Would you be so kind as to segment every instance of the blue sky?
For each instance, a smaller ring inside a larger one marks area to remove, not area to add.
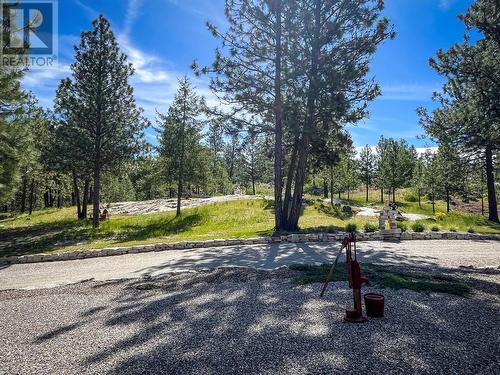
[[[36,70],[28,73],[23,82],[25,88],[34,91],[43,106],[51,107],[58,81],[70,74],[69,65],[73,59],[73,45],[78,42],[80,31],[90,29],[90,21],[102,12],[109,20],[122,48],[136,68],[136,74],[132,80],[138,102],[145,110],[147,116],[154,123],[156,110],[165,112],[175,92],[178,77],[184,74],[192,75],[189,66],[195,58],[202,64],[211,63],[216,42],[206,29],[205,22],[209,20],[220,26],[224,27],[223,0],[59,0],[59,65],[56,69]],[[432,92],[439,89],[444,81],[428,65],[428,59],[440,48],[446,49],[454,43],[461,41],[465,30],[456,15],[465,11],[472,1],[468,0],[386,0],[386,14],[395,26],[398,35],[395,40],[386,42],[377,52],[373,60],[372,73],[382,86],[383,95],[370,105],[370,117],[355,127],[349,127],[356,146],[375,144],[382,133],[388,137],[403,138],[420,148],[432,145],[429,141],[416,138],[421,132],[415,110],[419,106],[434,107],[430,99]],[[194,80],[200,92],[210,98],[206,80]],[[148,132],[148,139],[153,142],[155,138],[153,130]]]

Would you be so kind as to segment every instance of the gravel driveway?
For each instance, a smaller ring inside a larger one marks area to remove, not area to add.
[[[66,262],[15,265],[0,270],[0,288],[39,287],[75,282],[89,276],[100,280],[34,290],[0,290],[0,374],[268,374],[421,373],[500,374],[500,296],[500,243],[491,241],[411,241],[400,243],[365,242],[359,244],[360,260],[392,267],[451,275],[472,286],[475,292],[467,298],[443,294],[425,294],[404,290],[364,288],[364,292],[377,291],[386,296],[386,316],[361,325],[343,323],[344,308],[352,303],[352,295],[345,282],[331,284],[324,299],[318,298],[321,285],[296,286],[293,282],[294,272],[284,268],[265,270],[226,268],[208,271],[201,269],[222,266],[250,266],[270,269],[294,262],[319,263],[332,260],[337,246],[325,243],[216,248],[140,254]],[[130,280],[119,279],[125,276],[136,277]]]
[[[254,271],[239,269],[168,276],[156,282],[136,281],[90,282],[36,291],[0,291],[1,318],[0,323],[0,374],[304,374],[385,373],[396,374],[419,373],[490,374],[499,372],[500,329],[498,322],[500,303],[499,296],[478,291],[470,298],[438,294],[427,295],[403,290],[382,290],[386,298],[386,316],[361,325],[346,324],[342,320],[344,308],[351,303],[351,293],[343,282],[332,284],[324,299],[318,298],[321,285],[297,286],[292,283],[290,270]],[[498,274],[490,281],[498,283]],[[367,287],[364,291],[378,291]]]

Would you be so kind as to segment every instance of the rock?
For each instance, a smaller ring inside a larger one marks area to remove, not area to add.
[[[394,216],[396,221],[406,221],[407,219],[403,216],[401,212],[397,212]]]
[[[342,211],[345,213],[352,213],[352,211],[353,211],[351,206],[346,205],[342,207]]]

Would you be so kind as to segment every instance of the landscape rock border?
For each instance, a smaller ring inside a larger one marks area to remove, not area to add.
[[[172,250],[245,245],[280,243],[330,242],[339,242],[348,234],[344,232],[332,233],[293,234],[271,237],[220,239],[200,241],[187,241],[172,243],[164,243],[107,248],[95,250],[80,250],[62,253],[50,254],[40,254],[6,257],[0,258],[0,264],[17,264],[72,260],[110,256]],[[493,240],[500,241],[500,235],[496,234],[459,233],[455,232],[403,232],[401,235],[401,240],[437,240],[441,239],[446,240]],[[373,232],[371,233],[357,233],[357,239],[360,241],[382,241],[384,236],[379,232]]]

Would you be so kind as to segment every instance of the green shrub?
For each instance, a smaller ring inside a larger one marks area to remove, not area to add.
[[[415,232],[423,232],[425,229],[425,225],[423,223],[419,222],[414,222],[416,223],[412,224],[412,230]]]
[[[431,231],[435,232],[439,232],[439,227],[437,226],[432,226],[431,229]]]
[[[374,232],[378,229],[377,225],[376,225],[372,223],[367,222],[364,226],[364,231],[367,232]]]
[[[403,194],[403,199],[408,202],[416,202],[418,201],[418,197],[417,196],[414,192],[408,191]]]
[[[450,230],[448,231],[453,232],[457,232],[457,229],[454,227],[452,227],[448,229]]]
[[[345,230],[350,233],[353,233],[357,231],[357,225],[354,223],[349,223],[345,226]]]
[[[467,231],[469,233],[475,233],[475,229],[471,227],[469,227]]]
[[[397,222],[397,228],[399,228],[402,232],[406,232],[407,230],[407,224],[404,222]]]

